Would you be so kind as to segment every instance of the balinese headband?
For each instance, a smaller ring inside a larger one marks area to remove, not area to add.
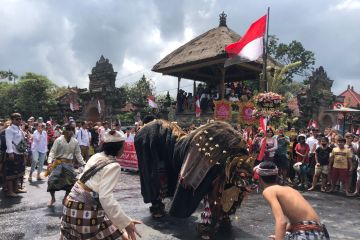
[[[263,169],[259,167],[261,166],[257,165],[253,170],[260,176],[273,176],[278,174],[278,168],[276,167],[273,169]]]

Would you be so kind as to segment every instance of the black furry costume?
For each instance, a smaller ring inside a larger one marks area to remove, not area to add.
[[[247,156],[246,145],[241,139],[238,133],[232,128],[230,124],[223,122],[215,122],[207,124],[186,135],[181,130],[177,125],[173,125],[163,120],[156,120],[145,125],[138,133],[135,138],[135,146],[139,162],[141,185],[141,190],[145,203],[153,202],[159,199],[160,186],[159,169],[165,169],[167,173],[167,197],[174,196],[170,210],[170,215],[177,217],[184,218],[189,217],[196,209],[204,196],[212,194],[214,180],[218,180],[222,188],[225,188],[225,182],[230,182],[229,177],[225,173],[226,169],[231,163],[235,156]],[[241,162],[246,162],[242,158]],[[247,172],[251,172],[250,168]]]

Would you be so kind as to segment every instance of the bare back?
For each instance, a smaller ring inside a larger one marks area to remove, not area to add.
[[[277,185],[273,185],[267,187],[263,192],[264,198],[268,201],[271,207],[277,201],[280,205],[284,215],[289,221],[292,225],[297,223],[301,221],[313,221],[320,222],[319,216],[317,214],[310,204],[309,204],[299,192],[290,187]]]

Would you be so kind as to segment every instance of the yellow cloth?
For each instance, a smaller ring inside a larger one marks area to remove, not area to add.
[[[72,161],[71,160],[63,159],[57,159],[52,162],[53,163],[48,164],[47,170],[46,171],[44,175],[47,176],[49,176],[51,173],[59,164],[64,163],[72,163]]]
[[[350,159],[352,158],[352,154],[350,149],[345,148],[343,149],[339,149],[341,148],[337,147],[332,150],[332,155],[334,159],[334,162],[333,166],[334,168],[343,169],[348,169],[348,159]]]

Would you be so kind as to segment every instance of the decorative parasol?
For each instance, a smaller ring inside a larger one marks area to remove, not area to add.
[[[356,114],[360,114],[360,110],[346,107],[341,106],[339,107],[335,107],[335,108],[330,110],[326,110],[325,112],[334,113],[338,113],[343,115],[343,137],[345,134],[346,116],[349,114],[353,113]]]

